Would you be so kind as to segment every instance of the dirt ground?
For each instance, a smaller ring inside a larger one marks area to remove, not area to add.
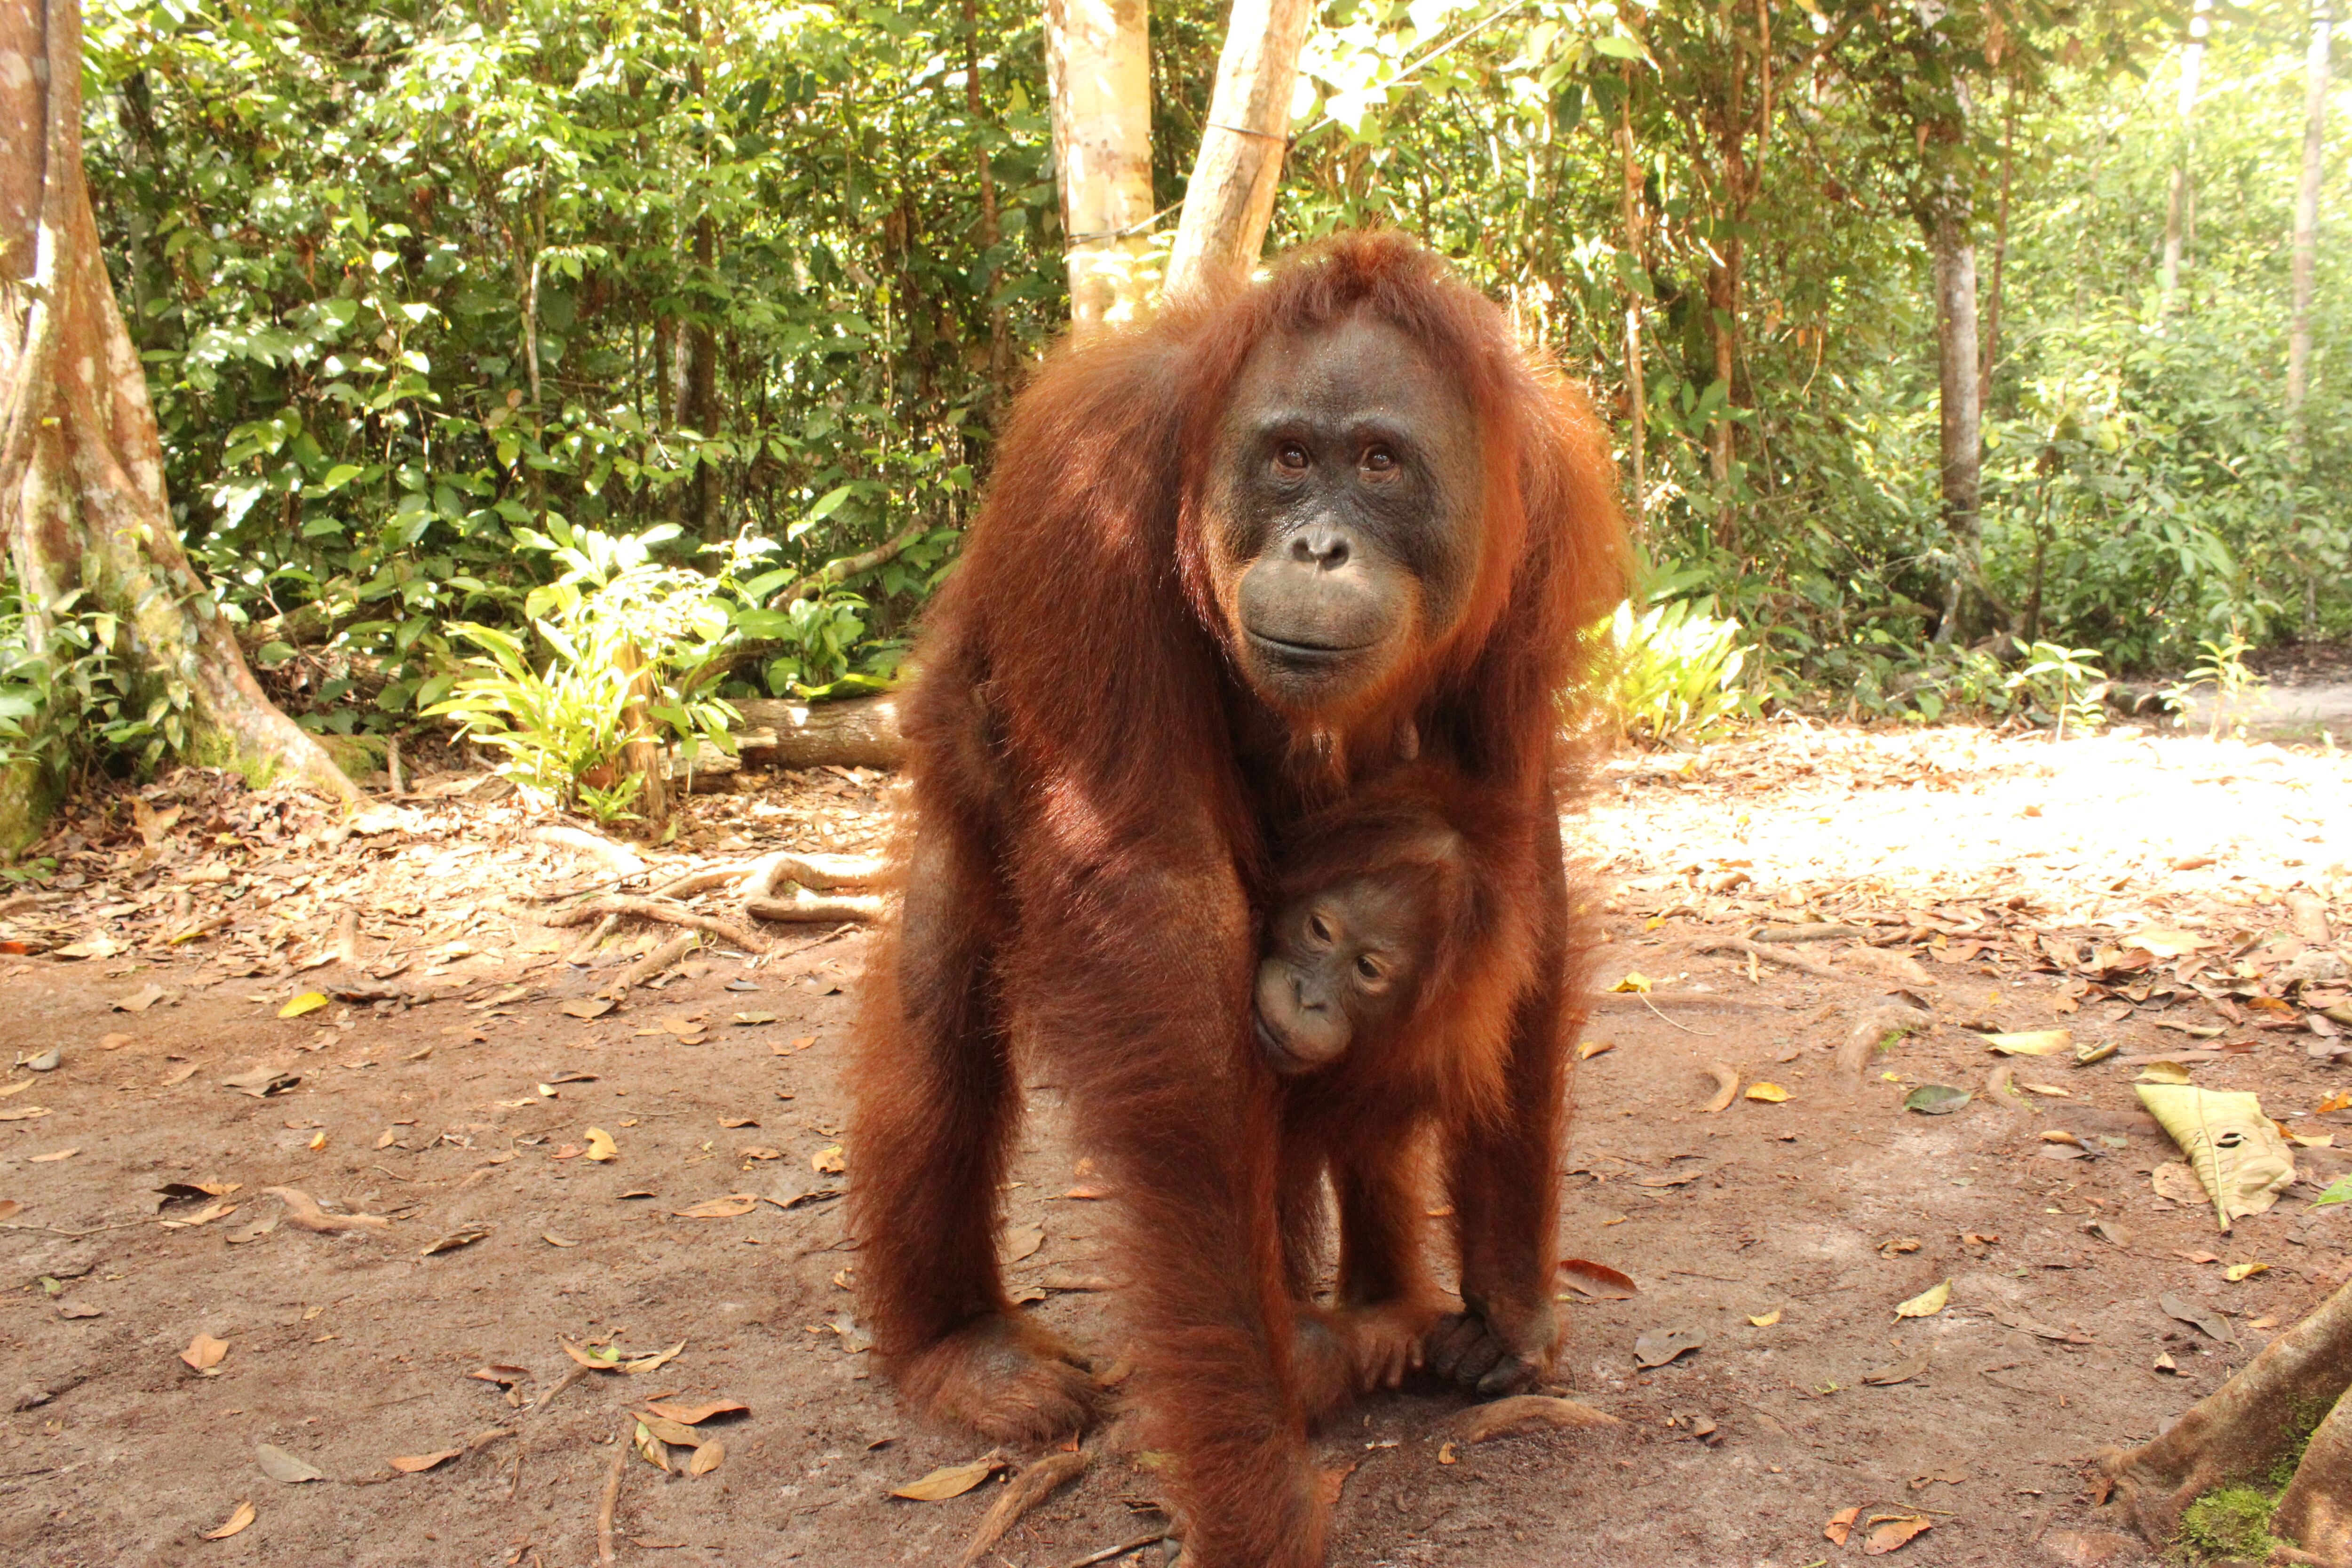
[[[717,948],[598,1017],[593,995],[669,929],[628,926],[593,955],[546,916],[612,880],[599,861],[526,837],[537,819],[467,775],[436,776],[346,826],[312,805],[184,773],[79,820],[47,883],[1,905],[0,1146],[0,1560],[21,1564],[593,1564],[611,1479],[614,1559],[630,1564],[951,1563],[1003,1483],[929,1503],[888,1494],[981,1448],[909,1422],[863,1353],[840,1208],[841,1065],[865,937],[856,929],[770,927],[758,962]],[[1564,1252],[1624,1271],[1639,1293],[1595,1300],[1566,1289],[1559,1387],[1622,1419],[1618,1428],[1453,1442],[1456,1396],[1417,1391],[1370,1399],[1323,1435],[1325,1463],[1344,1474],[1333,1563],[1780,1568],[1861,1558],[1822,1533],[1840,1510],[1928,1521],[1895,1560],[1924,1564],[2140,1562],[2090,1506],[2087,1463],[2102,1446],[2147,1438],[2352,1271],[2352,1206],[2312,1203],[2352,1162],[2352,1111],[2319,1110],[2352,1082],[2343,961],[2352,953],[2352,764],[2339,752],[2120,732],[2062,744],[1958,730],[1872,733],[1789,725],[1730,746],[1616,759],[1575,834],[1607,868],[1608,984],[1591,1026],[1564,1186]],[[1105,1215],[1052,1090],[1038,1089],[1009,1197],[1014,1275],[1041,1314],[1111,1363],[1121,1348]],[[2136,1108],[2132,1079],[2155,1056],[2188,1063],[2201,1086],[2249,1089],[2297,1137],[2298,1184],[2268,1213],[2220,1233],[2210,1210],[2151,1190],[2171,1146]],[[777,774],[694,801],[689,823],[633,887],[776,849],[874,848],[887,780]],[[1151,1470],[1097,1444],[1087,1473],[1028,1514],[983,1561],[1056,1568],[1163,1531]],[[2022,1107],[1986,1098],[1993,1027],[2119,1046],[2105,1062],[2018,1058]],[[1895,989],[1936,1019],[1843,1082],[1832,1057]],[[1759,929],[1823,920],[1862,934],[1794,947],[1837,979],[1706,950]],[[635,1409],[736,1401],[659,1468],[631,1447]],[[1788,1092],[1706,1113],[1712,1063]],[[391,1224],[316,1233],[272,1187]],[[1681,1329],[1704,1342],[1664,1367],[1636,1369],[1637,1336]],[[1978,1091],[1956,1115],[1906,1112],[1908,1090],[1935,1082]],[[2211,1309],[2219,1340],[2158,1306],[2167,1295]],[[1906,1319],[1895,1307],[1948,1280],[1948,1306]],[[572,1372],[614,1347],[658,1365]],[[294,998],[384,992],[283,1017]]]

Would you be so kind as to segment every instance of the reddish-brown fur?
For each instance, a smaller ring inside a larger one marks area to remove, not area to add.
[[[1334,1309],[1316,1315],[1329,1333],[1316,1342],[1336,1363],[1304,1372],[1310,1411],[1381,1383],[1392,1386],[1421,1360],[1420,1342],[1446,1310],[1421,1244],[1426,1199],[1419,1180],[1423,1142],[1433,1136],[1440,1149],[1455,1147],[1507,1116],[1512,1003],[1528,990],[1538,958],[1536,922],[1546,903],[1524,883],[1548,822],[1524,811],[1500,810],[1486,792],[1449,766],[1426,763],[1403,767],[1304,822],[1281,847],[1273,881],[1276,910],[1359,877],[1378,877],[1408,895],[1417,909],[1411,1005],[1378,1030],[1358,1032],[1340,1059],[1285,1082],[1280,1186],[1286,1255],[1293,1297],[1305,1301],[1319,1271],[1327,1174],[1339,1201],[1340,1263]],[[1588,943],[1571,915],[1570,939],[1557,956],[1570,997],[1580,994]]]
[[[1622,593],[1621,535],[1604,438],[1584,399],[1521,357],[1499,312],[1403,238],[1352,235],[1326,243],[1255,289],[1172,308],[1139,332],[1101,336],[1054,356],[1014,410],[985,507],[925,629],[918,679],[902,707],[912,783],[904,913],[869,964],[850,1150],[862,1301],[883,1360],[916,1406],[1004,1440],[1043,1438],[1085,1424],[1094,1390],[1066,1348],[1024,1321],[1005,1297],[995,1250],[1008,1143],[1019,1108],[1012,1042],[1043,1052],[1076,1107],[1076,1125],[1119,1189],[1141,1403],[1200,1568],[1297,1568],[1321,1561],[1324,1511],[1309,1452],[1285,1239],[1283,1097],[1255,1047],[1250,1001],[1271,844],[1392,765],[1405,725],[1476,795],[1475,812],[1513,826],[1486,874],[1526,921],[1532,958],[1516,992],[1475,999],[1504,1017],[1470,1117],[1444,1149],[1467,1303],[1497,1335],[1530,1354],[1549,1354],[1558,1150],[1574,1000],[1567,989],[1570,926],[1555,805],[1559,696],[1580,677],[1580,632]],[[1482,572],[1470,615],[1336,726],[1275,714],[1235,673],[1202,510],[1204,463],[1234,378],[1255,346],[1362,313],[1391,325],[1462,387],[1477,413],[1485,458]],[[1346,1181],[1379,1191],[1360,1213],[1399,1214],[1402,1152],[1344,1138]]]

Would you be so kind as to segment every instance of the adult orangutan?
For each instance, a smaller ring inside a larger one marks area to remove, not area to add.
[[[1578,1003],[1564,974],[1569,924],[1555,794],[1560,696],[1580,679],[1580,633],[1622,593],[1622,535],[1603,433],[1584,400],[1521,354],[1501,313],[1406,238],[1359,234],[1318,245],[1255,288],[1172,306],[1147,329],[1097,336],[1054,355],[1013,412],[987,500],[920,638],[916,682],[900,705],[911,784],[903,913],[869,963],[850,1136],[859,1286],[878,1352],[911,1405],[1001,1441],[1039,1439],[1085,1426],[1097,1394],[1076,1352],[1009,1304],[996,1256],[1001,1186],[1019,1103],[1012,1047],[1038,1052],[1073,1100],[1076,1126],[1118,1188],[1138,1367],[1132,1386],[1200,1568],[1298,1568],[1321,1562],[1325,1512],[1307,1441],[1298,1324],[1316,1325],[1285,1260],[1284,1103],[1253,1027],[1254,973],[1272,854],[1301,822],[1402,766],[1445,766],[1517,842],[1482,871],[1527,923],[1530,958],[1504,993],[1478,999],[1499,1017],[1485,1109],[1444,1152],[1461,1261],[1462,1310],[1432,1334],[1432,1363],[1486,1394],[1526,1387],[1551,1360],[1557,1156]],[[1390,1214],[1404,1151],[1349,1146],[1355,1212]]]

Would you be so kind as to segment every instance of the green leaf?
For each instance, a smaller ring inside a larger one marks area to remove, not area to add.
[[[1614,58],[1628,60],[1641,60],[1645,57],[1640,42],[1631,37],[1615,35],[1605,35],[1592,39],[1592,46],[1598,53]]]

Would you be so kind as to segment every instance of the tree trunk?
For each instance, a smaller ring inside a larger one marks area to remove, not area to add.
[[[2303,416],[2312,340],[2311,325],[2320,196],[2325,166],[2326,117],[2329,84],[2332,8],[2330,0],[2313,0],[2307,58],[2303,153],[2294,208],[2292,260],[2292,317],[2285,395],[2291,451],[2300,459],[2305,437]]]
[[[2193,148],[2196,103],[2200,87],[2206,44],[2210,26],[2211,0],[2194,0],[2187,39],[2183,49],[2177,113],[2175,159],[2170,180],[2160,280],[2159,310],[2168,314],[2175,307],[2183,243],[2192,195],[2191,154]]]
[[[1937,640],[1961,643],[1981,634],[1988,625],[1981,573],[1980,440],[1975,264],[1966,195],[1948,184],[1932,222],[1939,376],[1940,474],[1943,513],[1956,561]]]
[[[1738,547],[1737,514],[1727,497],[1732,473],[1735,426],[1730,416],[1733,405],[1734,378],[1737,371],[1736,331],[1738,315],[1740,243],[1735,237],[1720,242],[1720,260],[1710,262],[1706,281],[1715,377],[1724,390],[1724,401],[1712,419],[1708,433],[1709,472],[1720,498],[1715,532],[1716,542],[1726,551],[1736,552]]]
[[[1053,147],[1066,247],[1073,324],[1078,331],[1132,320],[1148,300],[1139,271],[1153,211],[1150,175],[1149,37],[1145,0],[1046,0],[1045,23]]]
[[[678,321],[672,366],[676,382],[672,400],[677,426],[707,438],[718,435],[719,419],[715,333],[698,313]],[[709,542],[725,535],[718,468],[708,459],[698,456],[694,471],[687,481],[679,504],[679,525],[690,533]],[[716,247],[712,221],[707,213],[695,220],[692,246],[696,294],[708,283]]]
[[[2329,84],[2332,25],[2332,0],[2313,0],[2307,62],[2304,145],[2294,207],[2291,268],[2292,308],[2285,395],[2288,453],[2291,467],[2299,473],[2305,461],[2307,442],[2305,411],[2312,343],[2311,316],[2314,293],[2320,195],[2325,168],[2326,105]],[[2307,562],[2305,570],[2304,637],[2315,638],[2319,633],[2319,569]],[[2291,489],[2288,506],[2294,510],[2298,498]]]
[[[359,793],[317,742],[268,702],[247,668],[227,621],[183,552],[163,490],[161,442],[140,367],[104,268],[81,166],[81,23],[77,0],[0,0],[0,523],[26,602],[27,642],[46,653],[56,617],[95,609],[114,617],[113,654],[144,700],[164,705],[157,721],[173,750],[192,762],[231,766],[257,782],[289,773],[349,802]],[[37,828],[37,783],[17,773],[0,780],[0,831],[20,843]]]
[[[1978,405],[1979,418],[1990,404],[1992,377],[1999,355],[2007,241],[2010,221],[2018,94],[2012,82],[2004,120],[2001,181],[1996,216],[1991,273],[1986,303],[1983,345],[1979,358]]]
[[[1244,281],[1257,259],[1270,218],[1286,153],[1297,58],[1313,7],[1306,0],[1234,0],[1206,125],[1187,191],[1164,289],[1172,298],[1212,283]]]
[[[1632,522],[1636,544],[1645,544],[1646,464],[1646,398],[1641,332],[1641,307],[1643,289],[1633,284],[1637,278],[1646,286],[1647,276],[1642,223],[1643,195],[1630,121],[1631,68],[1629,64],[1621,69],[1624,89],[1618,135],[1622,165],[1621,213],[1630,268],[1625,321],[1625,365],[1631,412],[1629,444],[1633,480]]]

